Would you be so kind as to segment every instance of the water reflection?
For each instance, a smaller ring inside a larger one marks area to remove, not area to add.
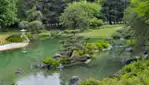
[[[44,73],[42,72],[34,74],[28,76],[27,78],[25,77],[20,79],[16,82],[17,84],[18,85],[61,85],[60,82],[60,73],[53,73],[53,74],[48,76],[44,76]]]

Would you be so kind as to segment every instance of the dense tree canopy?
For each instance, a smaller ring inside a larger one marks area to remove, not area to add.
[[[103,7],[102,8],[102,12],[105,19],[105,21],[107,21],[111,24],[121,22],[123,20],[124,12],[124,11],[128,5],[128,0],[104,0]]]
[[[2,27],[7,26],[13,24],[17,21],[17,10],[16,6],[17,0],[0,0],[0,26]]]
[[[63,12],[60,18],[60,22],[63,23],[61,24],[68,28],[74,28],[72,29],[81,28],[87,28],[92,25],[94,26],[95,23],[98,26],[102,25],[102,20],[98,20],[101,19],[100,6],[98,4],[94,3],[84,2],[84,1],[82,2],[75,2],[68,5],[64,11],[64,14]]]

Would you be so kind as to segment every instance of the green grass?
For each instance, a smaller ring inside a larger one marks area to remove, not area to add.
[[[92,38],[102,37],[107,38],[111,37],[112,34],[123,27],[123,25],[105,25],[103,26],[102,26],[98,29],[91,29],[82,33],[79,34],[79,36],[91,37]]]

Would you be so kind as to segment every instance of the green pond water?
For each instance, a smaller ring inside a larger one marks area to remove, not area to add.
[[[67,68],[62,71],[56,70],[58,71],[47,71],[47,70],[31,68],[31,66],[40,62],[45,57],[54,55],[59,49],[59,44],[58,40],[54,39],[48,39],[46,40],[33,42],[27,47],[26,48],[27,52],[25,53],[22,52],[22,49],[20,49],[13,51],[1,52],[0,55],[0,82],[2,82],[0,85],[12,85],[13,83],[17,83],[17,85],[68,85],[69,81],[72,76],[77,76],[83,80],[92,77],[101,80],[106,77],[110,76],[119,70],[122,66],[120,63],[120,58],[126,56],[130,55],[126,53],[122,53],[121,55],[118,54],[118,50],[103,52],[96,55],[96,59],[95,59],[87,66],[77,66],[69,68]],[[23,73],[19,74],[14,73],[16,72],[18,68],[21,68],[23,71]],[[117,57],[118,55],[118,59]]]

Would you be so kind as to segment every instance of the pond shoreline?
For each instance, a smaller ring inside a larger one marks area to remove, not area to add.
[[[12,50],[22,48],[28,46],[29,43],[11,43],[9,44],[1,45],[0,48],[0,52],[3,51]]]

